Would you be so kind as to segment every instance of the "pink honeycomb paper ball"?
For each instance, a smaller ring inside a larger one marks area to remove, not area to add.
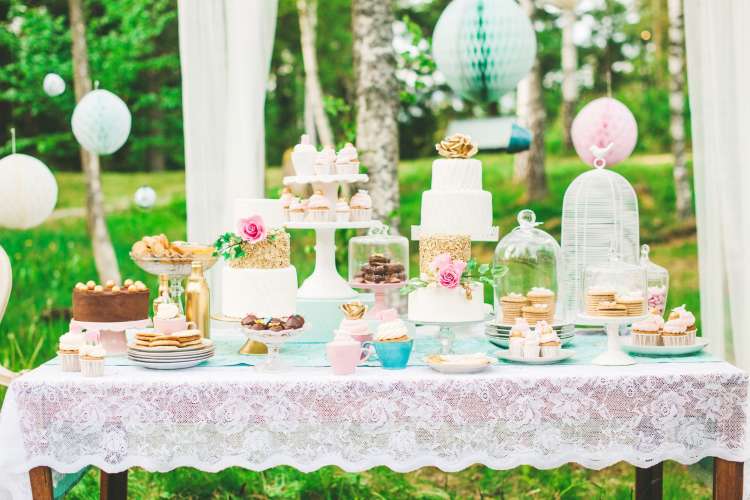
[[[608,144],[613,143],[612,147],[604,156],[607,165],[611,166],[622,161],[631,154],[636,144],[638,134],[636,121],[632,113],[621,101],[608,97],[603,97],[594,100],[587,104],[576,116],[571,126],[571,136],[576,152],[583,161],[590,165],[594,164],[595,156],[590,149],[592,145],[601,148],[606,148]]]

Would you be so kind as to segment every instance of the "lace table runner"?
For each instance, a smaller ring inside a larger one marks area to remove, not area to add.
[[[258,470],[284,464],[306,471],[333,464],[354,472],[382,464],[400,472],[431,465],[454,472],[477,462],[500,470],[528,464],[545,469],[573,461],[595,470],[623,460],[642,467],[667,459],[689,464],[709,455],[744,462],[748,379],[745,373],[723,362],[650,364],[614,368],[602,367],[500,365],[480,374],[446,376],[421,366],[394,373],[374,368],[358,370],[354,376],[336,377],[327,368],[299,368],[286,373],[262,374],[250,369],[211,367],[173,372],[158,372],[126,366],[109,366],[103,378],[88,378],[45,365],[12,382],[0,416],[0,470],[15,474],[14,482],[23,492],[28,468],[46,464],[62,472],[74,471],[89,463],[113,473],[136,465],[161,472],[185,465],[212,472],[232,465]]]

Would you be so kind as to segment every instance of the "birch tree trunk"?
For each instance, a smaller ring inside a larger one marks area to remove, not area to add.
[[[682,220],[689,218],[692,213],[692,191],[685,156],[684,98],[684,87],[685,83],[684,70],[684,48],[682,0],[668,0],[669,29],[668,33],[669,41],[668,62],[669,82],[670,129],[672,151],[674,158],[673,174],[676,197],[676,210],[678,218]]]
[[[318,137],[323,145],[335,146],[332,130],[324,108],[322,87],[320,82],[318,68],[316,48],[317,8],[317,0],[297,0],[297,7],[300,26],[301,44],[305,74],[305,82],[306,102],[310,105]]]
[[[544,133],[545,119],[545,112],[542,100],[541,77],[540,62],[538,52],[530,73],[517,85],[517,110],[520,124],[529,129],[532,134],[532,142],[528,151],[516,154],[514,162],[515,168],[514,176],[517,182],[525,182],[527,190],[527,201],[534,201],[545,197],[548,193],[545,169]],[[520,0],[520,5],[532,21],[536,10],[533,0]]]
[[[356,106],[357,146],[362,164],[368,169],[370,193],[372,197],[374,216],[391,225],[395,231],[398,227],[399,191],[398,178],[399,142],[397,117],[399,98],[396,76],[396,58],[393,46],[393,29],[394,17],[391,0],[352,0],[353,52],[356,80]]]
[[[86,207],[86,217],[89,234],[92,241],[93,253],[98,274],[101,281],[113,280],[120,284],[120,275],[117,261],[106,223],[100,174],[100,164],[98,155],[90,152],[81,147],[80,154],[83,171],[85,175],[87,192]],[[92,88],[90,76],[82,0],[68,0],[72,41],[73,76],[76,101],[80,101]]]
[[[579,91],[576,72],[577,72],[577,50],[575,45],[573,36],[576,17],[573,3],[573,8],[562,10],[561,16],[562,24],[562,42],[561,55],[562,77],[562,95],[563,99],[562,106],[563,136],[565,147],[570,150],[574,149],[570,133],[572,122],[574,118],[575,108],[579,95]]]

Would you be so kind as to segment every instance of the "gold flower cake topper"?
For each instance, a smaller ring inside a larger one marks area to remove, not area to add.
[[[367,310],[367,306],[358,301],[349,303],[343,304],[339,308],[344,312],[346,319],[353,320],[358,320],[363,318]]]
[[[441,156],[449,158],[461,158],[465,159],[474,156],[478,151],[476,144],[474,144],[469,136],[463,134],[457,133],[445,139],[436,145],[436,150]]]

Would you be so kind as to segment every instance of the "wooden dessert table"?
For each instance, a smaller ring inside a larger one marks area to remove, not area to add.
[[[422,366],[391,372],[376,368],[360,368],[354,376],[335,377],[329,368],[298,368],[286,373],[262,374],[249,367],[202,367],[174,372],[154,371],[128,366],[108,366],[104,378],[84,378],[76,373],[63,373],[58,366],[44,365],[12,381],[0,415],[0,458],[1,482],[14,488],[15,498],[52,498],[51,469],[72,473],[90,464],[102,470],[102,498],[125,498],[128,467],[162,472],[187,465],[211,473],[234,465],[258,471],[284,464],[308,472],[330,464],[348,471],[362,471],[382,464],[402,473],[428,465],[455,472],[476,463],[495,469],[509,469],[525,464],[548,469],[572,462],[597,470],[624,460],[636,466],[636,498],[661,498],[662,462],[671,459],[687,465],[706,457],[715,457],[714,498],[741,499],[743,463],[746,459],[748,375],[724,362],[685,362],[613,367],[587,366],[523,366],[502,364],[476,375],[443,375]]]

